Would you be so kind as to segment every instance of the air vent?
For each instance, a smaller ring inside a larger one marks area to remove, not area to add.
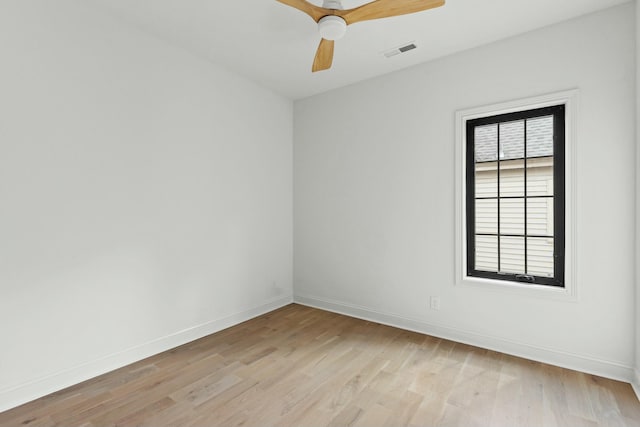
[[[410,42],[412,43],[405,44],[401,46],[388,50],[383,53],[385,57],[389,58],[395,56],[399,54],[404,53],[417,48],[417,46],[414,42]]]

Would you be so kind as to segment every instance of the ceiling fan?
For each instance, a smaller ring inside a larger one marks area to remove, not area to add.
[[[334,41],[344,36],[348,25],[364,21],[414,13],[442,6],[446,0],[375,0],[356,8],[343,10],[340,0],[324,0],[323,7],[317,6],[305,0],[276,0],[282,3],[291,6],[307,14],[318,24],[318,28],[322,38],[313,63],[312,71],[315,72],[329,69],[332,65],[334,50]]]

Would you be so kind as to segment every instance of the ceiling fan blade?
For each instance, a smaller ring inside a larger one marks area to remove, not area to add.
[[[311,17],[317,23],[322,17],[332,14],[330,10],[312,4],[307,1],[303,0],[275,0],[279,2],[297,9],[305,13]]]
[[[342,17],[349,24],[370,20],[414,13],[434,8],[439,7],[445,4],[445,0],[376,0],[354,9],[331,11],[336,15]]]
[[[334,41],[330,40],[322,39],[319,45],[313,64],[312,71],[315,72],[329,69],[332,65],[334,53]]]

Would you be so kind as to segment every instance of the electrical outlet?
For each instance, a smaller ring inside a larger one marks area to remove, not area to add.
[[[440,297],[435,296],[431,296],[430,301],[430,308],[433,310],[439,311],[440,310],[441,302]]]

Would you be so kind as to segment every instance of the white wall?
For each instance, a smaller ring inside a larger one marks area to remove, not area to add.
[[[217,330],[292,301],[292,102],[237,76],[127,27],[82,3],[68,0],[4,0],[0,7],[0,333],[0,411],[62,387]]]
[[[634,239],[635,171],[634,110],[635,52],[633,3],[512,38],[379,78],[296,102],[294,124],[294,282],[297,301],[612,377],[630,380],[634,359]],[[575,88],[580,91],[577,131],[577,265],[579,302],[574,302],[454,285],[454,179],[455,111],[463,109]],[[441,311],[428,310],[429,296],[442,297]]]
[[[636,317],[635,322],[636,336],[635,341],[636,345],[635,350],[635,367],[634,388],[638,397],[640,398],[640,127],[640,31],[640,1],[635,1],[636,11],[636,138],[637,142],[636,149],[636,228]]]

